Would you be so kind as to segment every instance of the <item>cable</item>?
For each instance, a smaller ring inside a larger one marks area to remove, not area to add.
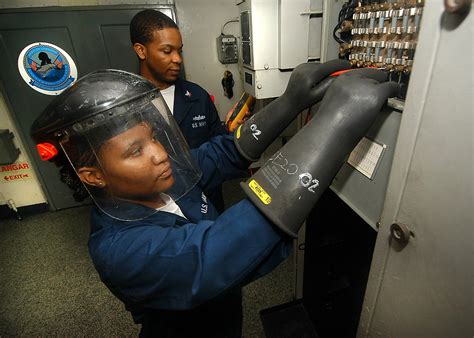
[[[232,19],[224,23],[224,25],[222,27],[221,31],[221,35],[224,35],[224,29],[227,24],[233,22],[239,22],[239,18],[237,17],[234,19]]]
[[[341,27],[340,26],[344,20],[342,21],[340,21],[336,26],[333,31],[333,38],[340,44],[346,43],[347,42],[336,35],[337,30]]]
[[[340,44],[346,43],[350,41],[350,35],[348,35],[347,39],[345,39],[341,36],[337,36],[336,34],[338,29],[340,29],[342,23],[346,20],[351,20],[354,12],[354,10],[357,6],[358,5],[357,1],[352,0],[345,3],[344,3],[339,13],[338,18],[338,22],[333,31],[333,38]]]

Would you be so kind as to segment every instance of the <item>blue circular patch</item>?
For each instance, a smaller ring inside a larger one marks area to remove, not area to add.
[[[73,73],[67,53],[62,50],[58,47],[48,43],[35,43],[25,47],[20,56],[18,62],[20,72],[24,80],[32,87],[36,90],[46,94],[57,95],[73,83],[77,77],[77,71],[73,62]]]

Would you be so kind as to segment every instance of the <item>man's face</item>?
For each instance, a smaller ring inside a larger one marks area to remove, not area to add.
[[[138,56],[144,61],[146,70],[153,79],[156,85],[161,89],[167,88],[174,83],[177,79],[181,70],[182,56],[181,56],[183,44],[180,32],[174,28],[167,28],[160,30],[154,30],[152,41],[143,46],[143,58]],[[147,78],[147,74],[142,74],[146,76]]]
[[[145,123],[141,123],[124,132],[106,141],[99,151],[98,155],[105,179],[105,188],[109,191],[116,197],[133,201],[153,201],[162,192],[166,192],[174,183],[171,166],[166,150],[156,138],[155,133],[149,125]]]

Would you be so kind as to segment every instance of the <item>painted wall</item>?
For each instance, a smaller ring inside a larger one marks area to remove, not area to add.
[[[225,65],[218,62],[216,40],[221,33],[222,26],[228,21],[239,17],[238,7],[233,0],[176,0],[177,16],[179,25],[182,33],[184,46],[183,53],[186,76],[188,80],[198,83],[210,93],[215,96],[215,104],[223,121],[227,113],[242,93],[242,82],[237,63]],[[233,99],[229,100],[224,94],[221,82],[225,70],[231,71],[235,82]],[[225,26],[224,34],[232,34],[237,37],[241,36],[239,23],[232,22]]]

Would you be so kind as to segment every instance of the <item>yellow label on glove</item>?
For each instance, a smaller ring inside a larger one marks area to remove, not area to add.
[[[258,182],[252,179],[249,184],[250,189],[252,190],[263,203],[267,205],[270,204],[272,199],[266,191],[260,186]]]
[[[239,139],[240,137],[240,130],[242,126],[240,125],[237,130],[236,134],[236,138]]]

